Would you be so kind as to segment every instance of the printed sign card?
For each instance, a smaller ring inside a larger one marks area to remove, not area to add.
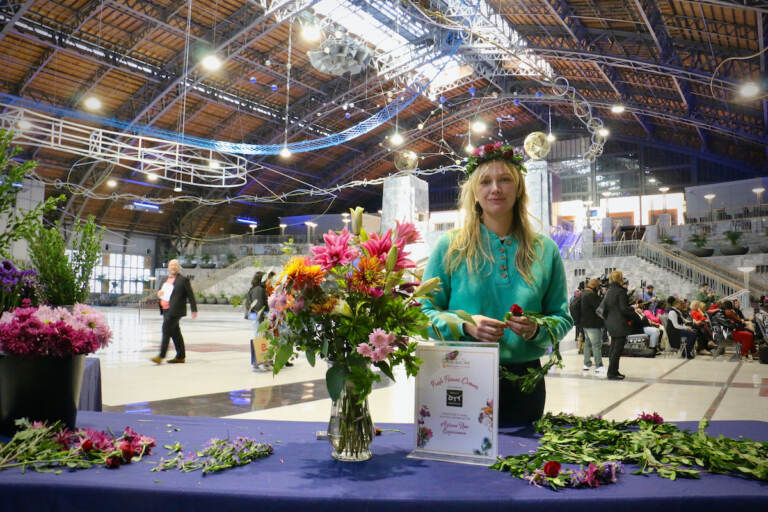
[[[498,411],[498,345],[490,343],[448,343],[420,342],[417,349],[417,356],[424,361],[416,378],[415,403],[416,432],[415,449],[408,457],[487,465],[496,462],[498,450],[498,426],[495,421]]]

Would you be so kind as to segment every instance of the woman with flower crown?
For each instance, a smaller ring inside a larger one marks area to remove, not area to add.
[[[564,268],[557,246],[550,238],[534,233],[528,214],[522,155],[499,142],[478,148],[468,161],[466,169],[467,177],[461,187],[459,206],[466,214],[464,225],[440,238],[428,262],[422,279],[440,277],[441,287],[432,300],[424,300],[422,308],[432,321],[431,335],[443,339],[454,339],[457,331],[462,341],[499,342],[501,373],[522,376],[542,368],[539,359],[555,341],[563,338],[573,325],[568,309],[568,297]],[[499,384],[499,427],[525,425],[543,416],[546,394],[543,377],[530,393],[523,393],[518,383],[502,378]],[[540,330],[538,323],[524,315],[506,315],[512,305],[520,305],[525,312],[542,314],[549,327]],[[472,322],[465,321],[463,311],[471,315]]]

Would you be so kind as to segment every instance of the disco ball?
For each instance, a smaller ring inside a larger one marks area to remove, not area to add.
[[[547,135],[542,132],[532,132],[525,138],[523,146],[525,151],[531,159],[542,159],[546,157],[551,148],[551,144],[547,139]]]

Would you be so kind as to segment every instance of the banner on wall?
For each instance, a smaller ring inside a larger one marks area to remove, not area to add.
[[[420,342],[416,354],[423,362],[416,377],[415,392],[415,432],[414,449],[408,457],[472,464],[489,465],[496,462],[498,451],[498,355],[498,344],[473,342],[469,343],[452,342],[448,343]]]

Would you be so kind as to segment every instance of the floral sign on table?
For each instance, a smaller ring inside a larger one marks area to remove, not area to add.
[[[498,343],[454,342],[444,343],[424,342],[419,344],[416,355],[423,361],[415,383],[415,415],[417,419],[415,447],[409,457],[465,463],[487,465],[495,461],[498,451],[498,427],[494,420],[498,411],[498,371]]]
[[[365,460],[371,456],[369,446],[375,433],[366,402],[374,383],[381,380],[375,368],[394,381],[393,367],[403,365],[408,376],[418,373],[420,361],[415,354],[416,342],[408,340],[415,335],[426,337],[429,321],[416,299],[427,297],[440,284],[437,278],[420,284],[407,276],[414,265],[404,247],[421,239],[412,223],[398,223],[384,234],[368,234],[361,228],[362,208],[351,210],[351,231],[329,232],[324,235],[325,244],[311,248],[312,257],[295,257],[284,268],[268,301],[270,312],[260,328],[270,343],[270,350],[274,356],[274,372],[278,373],[293,354],[303,353],[313,367],[318,357],[327,361],[326,384],[333,403],[328,433],[333,456],[340,460]]]
[[[15,429],[14,420],[24,417],[34,420],[62,421],[69,429],[74,427],[85,356],[106,346],[111,342],[112,333],[100,312],[85,304],[75,304],[71,312],[65,308],[33,307],[28,299],[24,299],[21,307],[3,313],[0,317],[0,350],[4,355],[0,360],[0,433],[11,435]]]

